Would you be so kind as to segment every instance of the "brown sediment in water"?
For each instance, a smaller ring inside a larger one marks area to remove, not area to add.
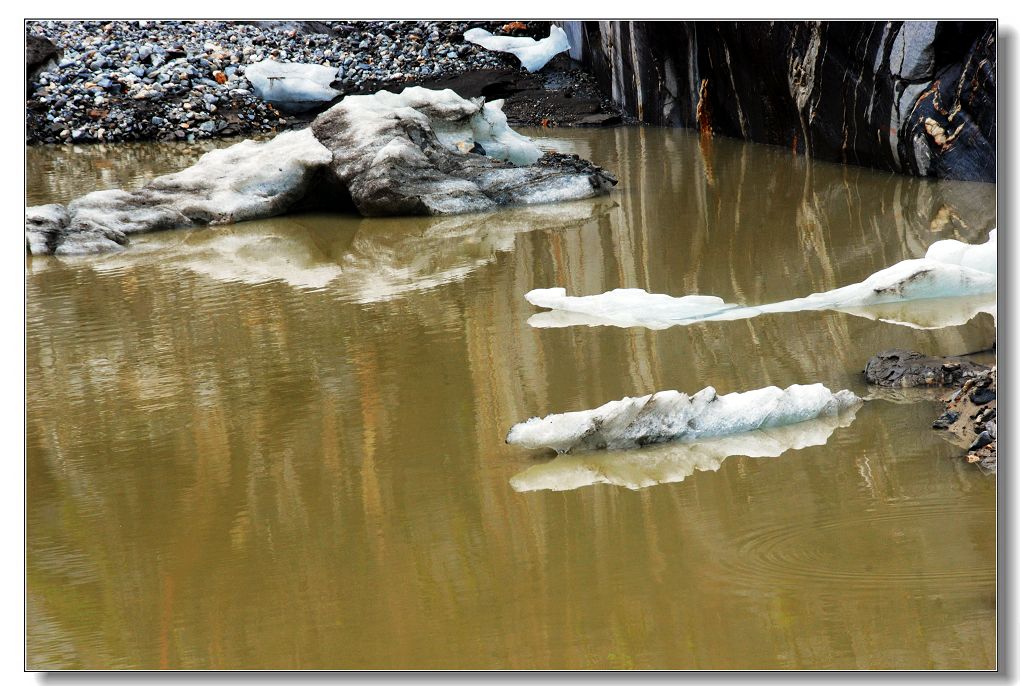
[[[705,179],[696,131],[628,128],[524,130],[544,145],[592,159],[620,173],[611,198],[581,202],[569,217],[491,214],[484,220],[412,217],[373,219],[317,213],[207,229],[145,235],[125,253],[87,259],[29,258],[27,267],[26,508],[27,657],[29,667],[234,668],[995,668],[995,483],[959,460],[960,449],[918,423],[918,415],[937,413],[937,400],[864,404],[851,425],[834,429],[828,441],[768,458],[729,457],[713,470],[636,491],[604,484],[562,492],[515,492],[509,481],[536,460],[503,443],[506,428],[523,417],[579,409],[664,388],[738,390],[813,381],[867,395],[859,363],[890,346],[956,355],[989,347],[996,331],[989,315],[939,330],[919,330],[835,312],[812,312],[653,331],[613,328],[534,330],[523,292],[550,284],[588,295],[626,286],[666,293],[713,293],[733,302],[772,302],[854,283],[947,237],[974,243],[995,225],[994,186],[935,182],[791,158],[789,151],[716,138],[711,151],[715,185]],[[101,187],[119,187],[192,164],[200,148],[29,148],[28,203],[62,202]],[[944,206],[963,221],[930,227]],[[132,164],[110,168],[102,160],[130,153]]]

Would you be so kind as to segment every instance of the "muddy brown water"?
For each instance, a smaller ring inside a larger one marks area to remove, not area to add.
[[[822,443],[754,459],[736,455],[690,468],[680,479],[658,484],[653,469],[640,489],[600,483],[563,490],[515,490],[510,481],[552,458],[504,444],[509,426],[530,416],[580,409],[661,389],[730,391],[817,382],[867,395],[861,372],[869,355],[894,345],[944,355],[988,349],[996,329],[988,314],[951,329],[919,330],[836,312],[806,312],[658,330],[602,328],[531,329],[525,291],[560,285],[577,295],[633,286],[675,295],[705,292],[739,304],[772,302],[855,282],[942,239],[982,240],[994,223],[994,186],[921,180],[796,158],[784,150],[648,127],[592,131],[528,131],[546,145],[581,154],[619,173],[620,184],[610,198],[482,216],[386,219],[309,215],[140,237],[122,254],[81,258],[29,258],[27,269],[27,664],[34,668],[986,668],[995,666],[995,480],[959,460],[960,450],[928,428],[940,409],[932,394],[892,393],[867,403]],[[93,189],[128,186],[187,165],[209,146],[145,145],[29,148],[28,204],[67,200]]]

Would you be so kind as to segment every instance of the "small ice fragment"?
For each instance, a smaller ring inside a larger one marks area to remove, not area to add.
[[[509,431],[506,441],[529,449],[550,448],[560,453],[605,449],[626,449],[673,441],[693,441],[737,434],[796,423],[831,415],[862,402],[849,389],[833,393],[823,385],[817,383],[809,385],[792,385],[783,390],[773,386],[741,393],[737,392],[719,396],[711,385],[692,396],[674,390],[664,391],[636,398],[629,397],[607,403],[595,409],[536,417],[515,425]]]
[[[245,75],[259,98],[293,112],[303,111],[311,108],[318,104],[331,101],[341,93],[329,85],[337,78],[338,68],[313,64],[291,63],[283,63],[268,59],[251,65],[246,68]]]
[[[535,72],[541,69],[557,54],[570,49],[570,44],[566,34],[561,27],[553,25],[550,29],[550,35],[546,38],[537,41],[529,37],[496,36],[488,31],[478,28],[470,29],[464,33],[464,39],[472,43],[477,44],[489,50],[510,53],[518,57],[523,67],[530,72]]]

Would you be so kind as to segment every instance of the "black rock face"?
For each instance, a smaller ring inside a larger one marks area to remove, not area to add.
[[[861,165],[919,176],[984,181],[995,181],[995,22],[983,21],[935,21],[621,22],[588,22],[579,27],[581,60],[594,70],[601,86],[629,114],[652,124],[697,128],[703,132],[787,147],[795,152],[830,161]]]

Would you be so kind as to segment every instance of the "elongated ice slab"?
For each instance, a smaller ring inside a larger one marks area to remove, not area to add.
[[[497,36],[483,29],[478,28],[470,29],[464,33],[464,39],[492,51],[506,52],[515,55],[520,60],[523,67],[530,72],[538,71],[548,63],[556,54],[569,50],[570,44],[567,35],[562,28],[554,25],[550,30],[550,35],[546,38],[537,41],[529,37]]]
[[[511,427],[506,442],[531,449],[550,448],[560,453],[604,449],[626,449],[672,441],[694,441],[706,438],[714,438],[787,425],[834,414],[862,401],[849,390],[833,393],[822,384],[792,385],[784,390],[774,386],[745,392],[720,395],[710,385],[692,396],[673,390],[609,402],[595,409],[533,418]]]
[[[755,458],[777,457],[789,451],[826,444],[836,428],[850,426],[860,405],[853,405],[844,411],[781,427],[767,428],[746,433],[689,443],[675,442],[627,452],[592,452],[559,456],[548,462],[530,467],[511,478],[509,485],[518,492],[545,490],[563,491],[599,484],[609,484],[635,490],[659,484],[680,482],[697,471],[717,471],[728,456],[743,456]]]
[[[576,325],[638,326],[659,329],[705,321],[734,320],[754,317],[761,314],[817,310],[835,310],[918,328],[939,328],[963,323],[980,312],[996,313],[996,231],[992,230],[986,243],[972,245],[953,240],[939,241],[930,246],[924,258],[905,260],[875,273],[862,282],[800,298],[759,306],[744,306],[728,303],[715,296],[690,295],[681,297],[649,293],[641,289],[619,289],[592,296],[568,296],[563,288],[535,289],[524,295],[528,302],[554,311],[531,316],[529,323],[536,327],[558,327]]]
[[[309,109],[317,104],[331,101],[341,93],[329,85],[336,80],[338,68],[321,65],[296,63],[283,63],[267,59],[248,66],[244,72],[257,96],[271,103],[278,104],[291,111],[301,111]]]

